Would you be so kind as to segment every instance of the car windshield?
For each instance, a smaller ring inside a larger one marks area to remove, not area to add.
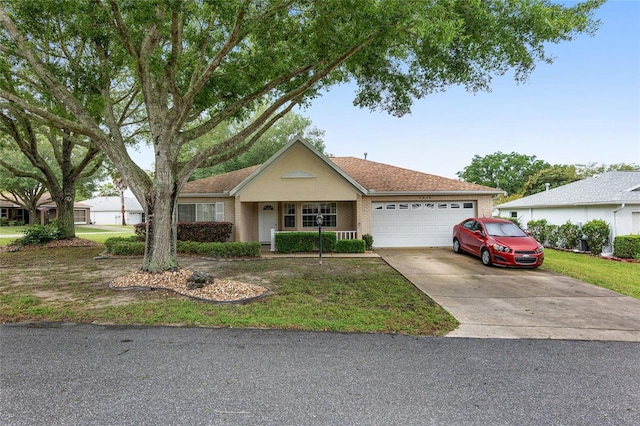
[[[485,226],[489,235],[493,236],[504,237],[525,237],[528,235],[516,225],[512,223],[486,223]]]

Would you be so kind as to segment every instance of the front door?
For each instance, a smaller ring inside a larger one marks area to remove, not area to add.
[[[259,239],[261,243],[271,243],[271,229],[278,230],[278,215],[277,204],[273,203],[259,203],[259,212],[258,216],[259,222]]]

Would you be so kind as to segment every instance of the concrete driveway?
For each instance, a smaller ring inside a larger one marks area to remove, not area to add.
[[[450,333],[449,337],[561,339],[640,342],[640,301],[590,284],[540,269],[509,269],[483,266],[478,258],[467,255],[457,255],[449,248],[411,248],[407,249],[381,249],[375,250],[384,260],[453,315],[461,324],[459,328]]]

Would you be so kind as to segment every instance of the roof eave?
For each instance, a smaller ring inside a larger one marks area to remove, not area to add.
[[[179,194],[179,198],[192,198],[209,197],[222,198],[229,197],[231,196],[228,190],[227,192],[217,193],[212,192],[200,193],[181,193]]]
[[[503,191],[471,190],[457,190],[413,191],[383,191],[369,190],[365,195],[372,196],[432,196],[437,195],[441,196],[443,195],[447,196],[454,195],[498,195],[503,193]]]
[[[553,208],[570,207],[593,206],[600,206],[611,205],[611,206],[623,204],[640,204],[640,201],[636,200],[629,201],[623,200],[612,200],[608,201],[594,202],[574,203],[552,204],[540,204],[522,205],[510,206],[506,204],[494,206],[495,209],[507,209],[530,208]]]

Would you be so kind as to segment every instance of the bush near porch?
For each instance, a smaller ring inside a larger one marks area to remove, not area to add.
[[[275,247],[277,252],[286,254],[291,253],[310,252],[319,251],[319,237],[318,233],[312,232],[285,232],[275,234]],[[334,252],[337,240],[337,235],[333,232],[322,232],[322,248],[323,252]]]

